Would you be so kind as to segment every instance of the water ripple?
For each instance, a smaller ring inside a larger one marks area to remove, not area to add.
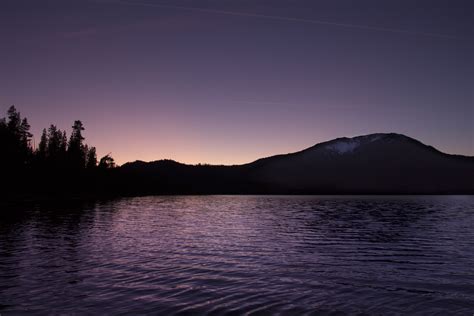
[[[92,203],[33,205],[2,210],[0,225],[0,313],[56,314],[85,313],[191,315],[264,315],[425,314],[472,314],[474,308],[474,197],[449,196],[439,197],[384,197],[187,196],[183,197],[142,197]]]

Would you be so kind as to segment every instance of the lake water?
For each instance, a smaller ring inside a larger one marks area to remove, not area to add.
[[[91,203],[64,203],[53,205],[36,205],[20,208],[2,207],[0,226],[0,314],[22,313],[55,314],[131,314],[234,315],[377,314],[473,315],[474,311],[474,197],[458,196],[366,197],[300,196],[183,196],[179,197],[141,197]]]

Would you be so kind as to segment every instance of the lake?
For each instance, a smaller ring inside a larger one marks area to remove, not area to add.
[[[474,311],[474,196],[161,196],[116,199],[111,201],[42,204],[29,203],[22,207],[2,206],[0,226],[0,314],[22,313],[35,314],[96,314],[227,315],[384,314],[472,315]]]

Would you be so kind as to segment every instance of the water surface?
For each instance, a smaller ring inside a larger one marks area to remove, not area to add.
[[[307,314],[389,314],[472,315],[474,309],[474,197],[456,196],[379,197],[247,196],[183,196],[179,197],[142,197],[92,203],[33,204],[27,207],[2,207],[0,226],[0,314],[7,315],[11,313],[96,314],[102,313],[181,314],[207,314],[211,315],[254,314],[302,315]]]

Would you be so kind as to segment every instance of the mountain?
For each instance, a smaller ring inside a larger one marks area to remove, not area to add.
[[[172,194],[176,193],[209,194],[227,193],[232,194],[474,194],[474,157],[445,154],[412,138],[395,133],[385,134],[380,133],[350,138],[340,138],[319,144],[299,152],[263,158],[248,164],[233,166],[187,165],[168,160],[147,163],[139,161],[123,165],[118,171],[124,188],[134,194]]]

